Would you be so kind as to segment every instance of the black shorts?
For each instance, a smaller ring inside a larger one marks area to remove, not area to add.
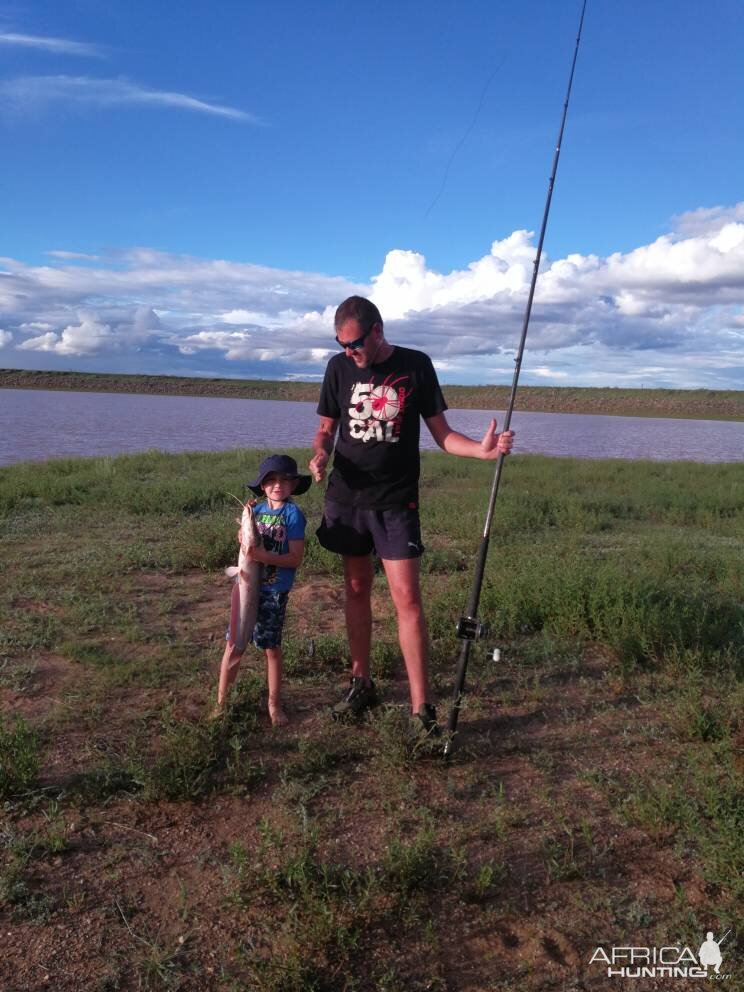
[[[422,543],[418,510],[405,508],[377,510],[336,503],[326,499],[322,523],[316,532],[321,545],[329,551],[348,556],[364,556],[374,552],[382,559],[397,560],[419,558],[425,549]]]

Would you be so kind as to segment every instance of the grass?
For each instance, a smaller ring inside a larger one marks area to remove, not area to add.
[[[241,845],[233,845],[222,869],[228,901],[239,908],[254,908],[258,900],[268,916],[284,922],[272,933],[270,953],[245,954],[244,965],[251,979],[250,987],[262,990],[281,988],[290,992],[345,987],[363,987],[363,980],[353,978],[370,945],[384,939],[395,947],[404,931],[420,926],[427,916],[429,900],[467,871],[446,847],[441,846],[432,830],[425,828],[409,839],[394,839],[381,858],[354,869],[330,859],[322,850],[319,836],[303,818],[289,834],[276,832],[265,822],[259,826],[261,839],[256,857]],[[484,896],[498,871],[482,866],[470,882],[474,892]],[[391,980],[391,972],[384,962],[376,966],[370,958],[368,965],[375,983]]]
[[[743,791],[741,750],[744,656],[743,482],[742,467],[594,462],[516,456],[508,463],[496,512],[479,613],[492,631],[472,652],[456,752],[445,766],[438,746],[423,745],[408,736],[405,677],[384,579],[375,580],[374,672],[384,703],[361,726],[336,726],[326,716],[348,677],[338,561],[319,548],[310,526],[306,556],[290,601],[285,646],[290,728],[275,732],[267,725],[265,676],[259,656],[247,656],[232,705],[223,719],[209,721],[230,591],[220,572],[235,559],[235,511],[227,492],[241,492],[260,454],[237,452],[64,460],[0,471],[0,529],[3,581],[0,591],[0,833],[0,921],[6,936],[0,984],[32,988],[46,972],[59,992],[88,986],[91,973],[101,989],[259,990],[263,992],[577,988],[590,978],[590,951],[600,941],[695,942],[709,929],[725,932],[741,906]],[[446,713],[457,647],[452,631],[467,599],[491,475],[490,466],[428,453],[423,460],[424,593],[430,628],[433,683]],[[301,499],[311,525],[320,515],[320,492],[316,488]],[[30,945],[23,929],[32,923],[40,936]]]
[[[34,784],[40,765],[38,733],[22,718],[18,716],[11,725],[5,726],[5,719],[0,719],[0,798],[14,795],[26,791]]]
[[[7,825],[0,831],[6,856],[0,875],[0,908],[5,908],[14,919],[30,919],[42,922],[47,921],[54,911],[54,900],[49,893],[42,891],[34,884],[33,865],[35,861],[58,856],[67,849],[67,828],[57,802],[52,802],[42,813],[39,827],[24,832]]]

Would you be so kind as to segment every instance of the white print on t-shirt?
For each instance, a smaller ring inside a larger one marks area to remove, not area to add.
[[[409,377],[403,376],[391,381],[390,375],[381,385],[375,385],[373,381],[362,383],[355,383],[352,390],[349,409],[349,432],[351,437],[366,442],[372,440],[396,443],[400,440],[400,427],[406,400],[411,391],[400,385]]]

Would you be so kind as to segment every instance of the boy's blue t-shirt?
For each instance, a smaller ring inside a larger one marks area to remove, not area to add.
[[[259,533],[262,537],[264,549],[273,554],[288,554],[290,540],[304,540],[306,519],[303,513],[290,499],[280,509],[272,510],[267,501],[263,501],[254,506],[253,511]],[[296,569],[265,564],[263,571],[262,588],[274,591],[288,591],[293,585]]]

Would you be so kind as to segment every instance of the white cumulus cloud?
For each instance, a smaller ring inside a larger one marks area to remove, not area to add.
[[[79,324],[66,326],[60,333],[50,332],[37,337],[28,339],[18,347],[23,350],[54,352],[60,355],[83,356],[93,354],[110,346],[112,342],[111,328],[107,325],[103,324],[92,314],[81,314]]]
[[[679,237],[694,237],[714,234],[729,222],[740,223],[744,222],[744,201],[732,206],[718,206],[711,208],[702,208],[677,215],[672,218],[672,232]]]
[[[42,334],[27,338],[18,345],[19,350],[49,352],[64,356],[88,356],[126,351],[134,351],[147,344],[160,329],[160,320],[151,308],[139,306],[122,312],[112,308],[109,314],[118,320],[107,323],[94,310],[81,310],[78,314],[78,322],[68,324],[59,331],[49,330]],[[35,325],[31,322],[20,325],[21,330],[29,329]],[[40,321],[35,328],[42,328],[50,326]]]
[[[138,354],[137,368],[155,372],[212,368],[212,374],[317,377],[334,348],[333,313],[338,303],[353,292],[372,297],[381,309],[390,341],[428,351],[446,382],[510,382],[536,250],[533,235],[522,229],[493,242],[489,251],[463,268],[441,273],[429,266],[423,253],[394,247],[368,285],[355,283],[340,276],[277,269],[245,262],[200,259],[141,247],[105,257],[81,258],[58,249],[52,264],[32,267],[11,258],[1,259],[0,304],[5,328],[21,351],[85,360],[110,358],[111,368],[124,367],[131,355]],[[573,253],[558,259],[543,257],[522,370],[526,381],[743,388],[744,380],[744,205],[680,214],[673,230],[647,245],[605,257]]]
[[[517,231],[504,240],[494,242],[488,255],[470,264],[466,270],[457,270],[447,274],[437,273],[428,268],[424,256],[410,251],[394,250],[388,253],[381,273],[373,278],[373,298],[384,305],[384,314],[390,319],[403,316],[408,312],[440,307],[454,303],[463,304],[492,298],[501,293],[519,292],[531,274],[534,249],[528,231]]]
[[[24,350],[44,352],[54,352],[60,336],[56,333],[51,331],[36,337],[26,339],[17,346],[18,350]]]

